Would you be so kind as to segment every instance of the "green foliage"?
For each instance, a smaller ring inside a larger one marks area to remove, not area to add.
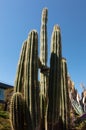
[[[11,130],[11,127],[9,119],[9,112],[4,111],[0,111],[0,130]]]
[[[7,119],[9,118],[9,113],[5,111],[0,111],[0,117]]]
[[[85,130],[86,128],[86,121],[82,121],[84,122],[78,123],[79,124],[75,125],[75,129],[78,130]]]
[[[4,109],[4,104],[0,104],[0,111],[3,111]]]

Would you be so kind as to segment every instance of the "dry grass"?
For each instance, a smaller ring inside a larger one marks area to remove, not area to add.
[[[9,119],[9,112],[5,111],[2,110],[2,106],[0,104],[0,130],[11,130],[10,120]]]
[[[9,119],[7,119],[0,117],[0,130],[11,130],[10,122]]]

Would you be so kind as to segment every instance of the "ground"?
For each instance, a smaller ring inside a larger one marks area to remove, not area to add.
[[[3,111],[3,108],[1,104],[0,106],[0,130],[11,130],[11,127],[9,117],[9,112],[5,111]]]

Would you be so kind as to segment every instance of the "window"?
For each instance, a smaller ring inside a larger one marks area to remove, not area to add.
[[[4,89],[1,89],[0,87],[0,100],[4,100]]]

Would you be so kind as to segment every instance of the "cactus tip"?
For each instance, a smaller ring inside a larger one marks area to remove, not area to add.
[[[35,29],[31,30],[28,34],[28,39],[29,37],[32,33],[33,33],[37,34],[37,30]]]
[[[46,7],[43,8],[43,13],[46,13],[48,10],[48,8]]]
[[[31,34],[32,32],[37,33],[37,30],[35,29],[32,30],[28,33]]]
[[[42,22],[44,23],[48,22],[47,21],[48,9],[47,8],[43,8],[42,13]]]
[[[56,31],[60,31],[60,26],[58,25],[54,25],[54,30]]]
[[[62,57],[62,61],[65,62],[66,62],[66,58]]]

